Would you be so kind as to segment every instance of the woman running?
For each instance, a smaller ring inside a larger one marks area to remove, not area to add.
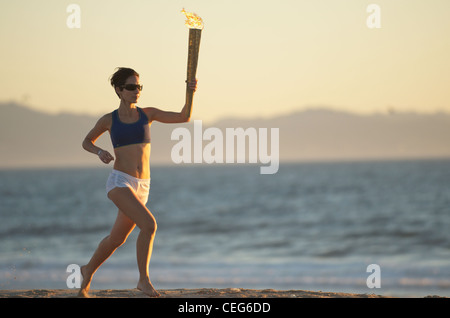
[[[165,123],[178,123],[190,121],[191,109],[186,104],[180,112],[168,112],[152,107],[139,109],[136,105],[143,87],[139,81],[139,74],[130,68],[119,68],[111,77],[111,84],[120,99],[119,108],[101,117],[85,138],[82,145],[85,150],[98,156],[103,163],[107,164],[114,160],[114,167],[107,181],[106,188],[107,196],[119,209],[116,220],[109,235],[100,242],[89,263],[81,267],[81,271],[83,278],[79,296],[87,297],[93,275],[101,265],[105,261],[110,257],[119,246],[123,244],[136,225],[140,230],[136,243],[139,278],[137,288],[151,297],[158,297],[159,293],[153,287],[149,277],[148,267],[150,261],[157,224],[153,215],[146,207],[150,186],[150,126],[153,121]],[[114,151],[114,156],[107,151],[96,146],[95,142],[105,131],[109,131]],[[188,83],[190,89],[196,90],[197,80]]]

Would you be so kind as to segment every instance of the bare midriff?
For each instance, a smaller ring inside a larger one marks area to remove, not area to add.
[[[143,179],[150,179],[150,161],[151,143],[143,143],[141,144],[135,144],[114,148],[115,156],[114,169],[123,172],[136,178]]]

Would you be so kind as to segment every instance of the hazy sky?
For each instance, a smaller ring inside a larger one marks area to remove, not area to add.
[[[239,117],[271,116],[312,107],[325,106],[357,112],[385,112],[390,109],[426,112],[441,110],[450,111],[450,0],[281,0],[277,1],[255,0],[88,0],[32,0],[0,1],[0,71],[0,100],[24,102],[33,108],[46,111],[103,114],[118,107],[118,100],[107,80],[117,66],[134,67],[140,74],[144,87],[139,106],[154,106],[169,110],[179,110],[184,105],[188,33],[181,10],[194,11],[204,19],[197,77],[199,82],[194,104],[194,119],[214,120],[224,116]],[[72,2],[81,7],[81,28],[70,29],[65,22],[70,14],[65,11]],[[369,29],[365,21],[371,14],[365,10],[372,3],[380,5],[381,28]]]

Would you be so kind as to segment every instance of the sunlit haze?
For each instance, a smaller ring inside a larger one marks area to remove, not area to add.
[[[323,107],[362,113],[397,111],[412,111],[421,112],[450,111],[450,35],[450,0],[416,0],[376,1],[349,0],[213,1],[209,0],[187,1],[96,1],[24,0],[2,2],[0,13],[1,54],[0,101],[16,101],[42,111],[99,114],[109,112],[118,107],[118,99],[107,79],[118,66],[132,67],[141,74],[140,81],[145,86],[138,104],[143,107],[154,106],[169,110],[180,110],[184,105],[188,32],[181,9],[197,13],[204,21],[197,73],[198,89],[194,101],[193,118],[211,121],[226,117],[270,117],[308,108]],[[71,13],[65,10],[71,2],[80,6],[80,28],[69,28],[66,22]],[[370,3],[379,5],[381,28],[369,28],[366,22],[371,13],[366,10]]]

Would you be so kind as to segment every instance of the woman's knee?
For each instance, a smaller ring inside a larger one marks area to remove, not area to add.
[[[108,193],[108,197],[114,202],[119,209],[141,229],[141,231],[152,233],[156,232],[157,226],[156,222],[153,216],[143,203],[139,200],[131,189],[127,188],[115,188]]]
[[[139,226],[140,225],[138,225],[142,233],[143,232],[148,233],[148,234],[153,235],[155,234],[157,229],[157,225],[156,221],[153,217],[149,216],[151,217],[145,222]]]

